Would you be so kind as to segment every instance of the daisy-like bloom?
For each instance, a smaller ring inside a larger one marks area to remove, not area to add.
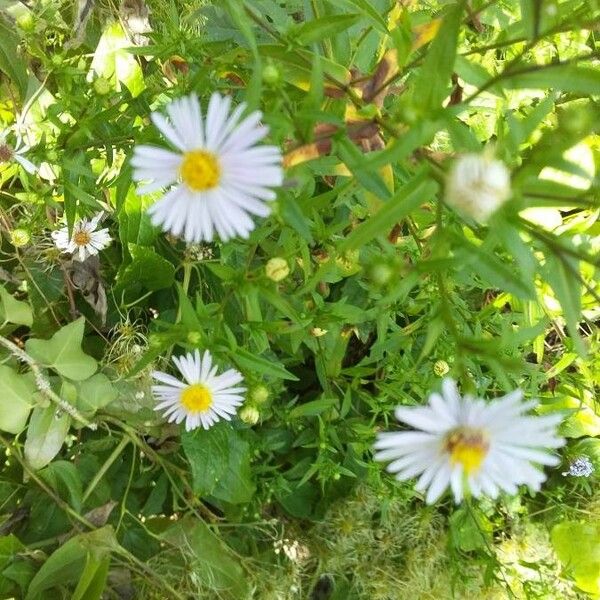
[[[217,367],[213,366],[212,355],[206,350],[201,358],[198,349],[194,354],[189,353],[185,356],[173,357],[173,361],[185,380],[183,382],[168,374],[160,371],[154,371],[152,377],[162,384],[152,386],[153,393],[159,401],[154,410],[163,411],[169,422],[181,423],[184,419],[187,432],[201,426],[207,430],[221,419],[230,420],[244,400],[243,394],[247,388],[237,385],[243,381],[243,376],[236,370],[230,369],[217,376]]]
[[[510,181],[510,174],[504,163],[491,157],[489,153],[485,152],[481,154],[470,153],[456,159],[449,172],[446,181],[445,197],[447,204],[455,209],[460,213],[484,224],[509,198],[511,194]]]
[[[21,165],[29,174],[34,174],[39,168],[23,155],[30,150],[30,146],[24,143],[21,137],[17,134],[17,140],[15,146],[13,147],[8,144],[6,140],[10,130],[6,129],[0,133],[0,163],[14,161]]]
[[[77,221],[74,225],[72,235],[69,237],[68,226],[52,232],[52,237],[57,248],[64,252],[72,254],[76,260],[83,261],[107,247],[112,241],[107,228],[96,230],[103,215],[102,211],[90,220],[84,218]]]
[[[522,402],[522,391],[517,390],[491,402],[460,395],[454,382],[446,378],[442,383],[442,394],[430,394],[428,405],[419,407],[398,407],[395,414],[398,420],[414,427],[416,431],[380,433],[377,438],[375,459],[382,461],[392,460],[387,468],[399,481],[419,476],[416,487],[419,492],[426,492],[426,502],[430,504],[436,501],[450,485],[457,504],[468,490],[475,498],[483,494],[495,499],[501,491],[516,495],[518,485],[525,484],[537,492],[546,477],[542,470],[533,465],[556,465],[561,461],[546,448],[559,448],[566,441],[556,436],[556,428],[563,417],[559,414],[532,416],[524,414],[536,405],[536,401]]]
[[[136,146],[132,161],[135,181],[152,181],[138,188],[139,195],[170,188],[149,210],[154,224],[189,243],[211,241],[216,234],[224,241],[236,236],[246,238],[256,225],[250,215],[265,217],[271,211],[266,201],[275,199],[276,195],[272,188],[281,185],[283,177],[280,149],[274,146],[255,146],[268,132],[267,127],[259,124],[262,114],[256,111],[240,121],[246,105],[242,103],[230,113],[231,99],[213,92],[204,120],[197,96],[193,94],[173,101],[167,106],[168,119],[156,112],[151,115],[152,121],[177,152],[147,145]]]

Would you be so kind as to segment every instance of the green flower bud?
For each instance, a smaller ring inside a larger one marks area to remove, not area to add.
[[[253,403],[258,405],[263,404],[268,401],[269,395],[269,391],[266,386],[262,385],[258,385],[252,388],[251,388],[248,394],[248,399]]]
[[[370,278],[375,285],[383,287],[388,284],[391,280],[394,274],[394,270],[389,264],[383,263],[378,263],[371,266],[369,273]]]
[[[18,248],[26,245],[30,242],[31,238],[30,234],[26,229],[18,228],[11,231],[10,235],[10,239],[13,246]]]
[[[439,377],[443,377],[444,376],[449,372],[450,368],[447,362],[443,360],[438,360],[434,365],[433,369],[435,374]]]
[[[260,417],[260,413],[256,407],[249,405],[242,407],[239,413],[240,419],[245,423],[249,425],[255,425],[258,421]]]
[[[32,32],[35,28],[35,21],[33,16],[31,12],[27,12],[17,17],[16,22],[17,26],[24,32]]]
[[[282,281],[284,279],[289,275],[290,271],[289,265],[285,259],[280,257],[275,257],[268,261],[265,268],[266,276],[273,281],[278,282]]]
[[[102,77],[98,77],[100,78],[95,79],[93,83],[93,87],[95,92],[99,95],[104,95],[108,94],[112,90],[112,86],[111,82],[106,79]]]
[[[193,345],[197,345],[201,342],[202,336],[201,332],[196,331],[192,331],[188,333],[187,338],[188,343],[189,343]]]
[[[262,77],[264,82],[269,85],[273,85],[279,82],[281,78],[281,73],[277,66],[271,64],[267,64],[262,71]]]

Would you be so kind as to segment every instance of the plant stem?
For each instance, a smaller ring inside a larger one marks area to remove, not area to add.
[[[66,401],[61,398],[53,391],[49,382],[44,376],[41,369],[34,359],[18,346],[3,336],[0,336],[0,344],[7,349],[18,359],[26,363],[30,368],[34,375],[36,384],[40,392],[59,407],[63,411],[68,414],[75,420],[87,427],[93,430],[97,429],[97,424],[91,422],[82,415],[76,408]]]

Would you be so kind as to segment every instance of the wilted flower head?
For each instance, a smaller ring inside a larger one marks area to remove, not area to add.
[[[563,417],[559,414],[531,416],[524,414],[536,405],[536,401],[522,402],[522,393],[519,389],[491,402],[460,395],[452,379],[445,379],[442,384],[442,394],[431,393],[427,407],[397,407],[396,418],[417,430],[379,434],[375,444],[375,460],[392,461],[387,468],[401,481],[420,475],[415,488],[422,493],[427,490],[426,503],[434,503],[450,485],[456,502],[460,502],[467,490],[477,497],[483,494],[495,499],[501,490],[515,495],[518,485],[525,484],[537,492],[546,477],[543,471],[533,465],[556,465],[560,460],[545,449],[563,446],[564,440],[556,436],[556,427]]]
[[[590,459],[586,456],[581,456],[574,459],[570,462],[568,471],[561,473],[565,476],[580,477],[588,477],[593,474],[595,469],[593,464]]]
[[[72,234],[69,237],[68,226],[52,232],[52,237],[57,248],[65,252],[72,254],[76,260],[83,261],[107,247],[112,241],[107,228],[96,231],[99,223],[103,216],[102,211],[90,220],[84,218],[77,221],[74,225]]]
[[[39,168],[35,165],[24,156],[30,149],[29,145],[23,142],[23,140],[17,130],[16,140],[15,144],[12,146],[8,144],[7,139],[10,129],[5,129],[0,134],[0,163],[7,162],[14,160],[19,164],[30,174],[34,174]]]
[[[154,224],[190,243],[213,240],[215,233],[224,241],[237,236],[247,238],[256,225],[250,215],[264,217],[271,213],[266,201],[275,200],[276,194],[272,189],[282,183],[283,176],[281,151],[276,146],[256,146],[266,135],[269,129],[259,124],[262,114],[257,111],[241,119],[246,106],[243,102],[230,113],[231,98],[213,92],[204,120],[197,95],[193,94],[173,101],[167,106],[168,120],[158,112],[152,114],[152,121],[177,152],[147,145],[136,146],[132,162],[135,180],[152,182],[138,187],[138,193],[143,194],[170,188],[149,210]]]
[[[510,182],[510,174],[503,162],[495,159],[484,152],[480,154],[472,153],[458,157],[454,162],[448,174],[446,181],[445,199],[448,204],[462,214],[484,224],[511,195]]]

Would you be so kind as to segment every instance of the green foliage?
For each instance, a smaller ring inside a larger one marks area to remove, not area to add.
[[[298,599],[531,598],[579,600],[598,595],[598,476],[600,465],[599,253],[600,83],[597,2],[590,0],[529,1],[253,0],[92,3],[0,1],[0,442],[4,450],[0,480],[0,597],[35,599],[166,598]],[[394,427],[393,408],[423,404],[445,374],[459,381],[462,391],[491,398],[520,387],[539,415],[560,412],[565,445],[559,466],[546,468],[544,490],[454,505],[448,494],[434,507],[426,506],[413,481],[397,482],[371,459],[374,435]],[[153,225],[148,210],[163,192],[139,195],[131,161],[135,145],[167,146],[149,117],[174,99],[196,92],[205,114],[213,90],[262,113],[270,144],[283,150],[285,173],[268,217],[257,218],[248,238],[189,245]],[[176,374],[170,358],[208,348],[220,373],[234,367],[244,377],[245,401],[232,420],[187,432],[155,411],[152,370]],[[494,156],[511,172],[510,198],[483,224],[451,207],[446,184],[451,166],[465,152]],[[81,262],[55,248],[50,232],[101,212],[113,242],[96,257]],[[580,478],[570,474],[571,462],[587,456],[596,471]],[[25,171],[19,157],[41,167],[34,175]]]

